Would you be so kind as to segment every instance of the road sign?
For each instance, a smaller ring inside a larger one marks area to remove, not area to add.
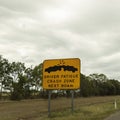
[[[52,90],[55,89],[53,90],[60,89],[79,89],[80,87],[80,59],[76,58],[70,59],[61,59],[45,60],[43,63],[43,88],[46,89]]]

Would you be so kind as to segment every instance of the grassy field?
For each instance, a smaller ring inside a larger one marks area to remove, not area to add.
[[[41,99],[33,100],[14,101],[0,101],[0,120],[67,120],[65,119],[72,120],[103,120],[104,118],[117,111],[120,110],[120,96],[113,96],[109,97],[105,96],[107,97],[100,97],[82,98],[75,98],[74,101],[74,111],[72,114],[71,109],[71,98],[62,98],[52,99],[51,102],[51,116],[52,117],[48,118],[48,100]],[[117,109],[115,109],[114,104],[115,98],[117,102]]]

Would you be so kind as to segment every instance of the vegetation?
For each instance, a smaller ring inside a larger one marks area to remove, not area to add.
[[[48,105],[47,107],[48,101],[44,99],[38,99],[30,100],[32,99],[26,100],[21,100],[20,102],[16,101],[5,101],[7,102],[0,101],[0,120],[67,120],[65,119],[74,120],[102,120],[108,116],[112,113],[116,112],[116,111],[120,110],[120,96],[107,96],[103,97],[92,97],[82,98],[84,97],[76,98],[74,100],[74,111],[72,115],[71,110],[71,98],[66,98],[52,99],[51,102],[51,116],[52,117],[48,118]],[[114,104],[115,98],[117,102],[117,109],[115,109]]]
[[[52,98],[56,98],[51,100],[51,108],[52,106],[51,112],[52,110],[51,118],[48,118],[48,112],[47,114],[48,108],[48,101],[42,98],[48,98],[48,90],[43,90],[42,87],[42,63],[32,68],[33,67],[26,68],[25,64],[20,62],[10,62],[6,59],[1,56],[0,57],[0,100],[1,98],[0,105],[0,120],[27,120],[25,119],[34,120],[51,120],[49,119],[56,120],[67,120],[65,119],[74,120],[100,120],[104,118],[113,112],[120,110],[120,81],[118,80],[112,79],[108,79],[106,75],[102,74],[95,73],[88,76],[85,76],[85,75],[81,73],[81,82],[80,84],[81,86],[79,90],[74,90],[75,101],[74,108],[75,106],[74,112],[75,113],[71,114],[71,97],[71,91],[69,90],[60,90],[52,91]],[[117,109],[114,108],[114,102],[116,98],[117,104]],[[9,99],[12,100],[21,100],[21,102],[15,101],[9,101]],[[100,96],[104,96],[105,97],[100,97]],[[36,98],[40,98],[41,99],[36,99]],[[31,99],[35,99],[36,100],[31,100]],[[58,96],[59,98],[58,100],[57,98]],[[27,99],[29,100],[24,100]],[[1,101],[4,100],[6,101]]]
[[[42,87],[42,63],[37,66],[33,67],[35,68],[29,67],[31,68],[26,68],[24,63],[18,62],[13,62],[11,63],[6,59],[1,56],[0,57],[0,99],[5,99],[18,100],[32,98],[47,98],[48,96],[48,91],[43,90]],[[86,76],[82,74],[81,75],[81,86],[80,90],[78,90],[74,91],[75,95],[75,97],[82,97],[97,96],[116,95],[120,95],[120,84],[119,80],[112,79],[108,79],[106,75],[102,74],[95,73],[93,74],[88,75],[90,76]],[[53,98],[65,96],[69,97],[71,94],[69,90],[65,91],[66,90],[57,90],[59,91],[55,91],[52,95]]]

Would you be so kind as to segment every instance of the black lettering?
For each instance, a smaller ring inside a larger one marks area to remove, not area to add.
[[[48,79],[49,78],[59,78],[59,75],[44,75],[44,78]]]
[[[71,83],[70,86],[70,87],[74,87]]]
[[[64,83],[74,83],[74,79],[64,79]]]
[[[71,84],[61,84],[61,87],[64,88],[75,87]]]
[[[59,84],[48,84],[48,87],[53,88],[58,88],[59,86]]]
[[[58,79],[54,80],[49,79],[48,81],[47,79],[47,83],[60,83],[62,81]]]
[[[65,74],[61,75],[61,78],[67,78],[65,79],[70,78],[78,78],[78,74],[72,74],[68,75],[70,74],[64,75]]]

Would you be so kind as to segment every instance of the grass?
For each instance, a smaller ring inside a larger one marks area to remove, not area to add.
[[[40,99],[35,100],[31,100],[15,101],[14,102],[12,101],[0,102],[0,120],[67,120],[65,119],[72,120],[103,120],[104,118],[117,111],[120,110],[120,96],[113,96],[109,97],[107,96],[105,97],[100,97],[82,98],[75,98],[74,101],[74,111],[72,114],[71,109],[71,99],[69,98],[62,98],[52,99],[51,102],[51,116],[52,117],[48,118],[48,101],[43,99],[39,100]],[[117,101],[117,108],[115,111],[114,104],[115,98]]]
[[[51,117],[51,120],[66,120],[66,119],[73,120],[103,120],[103,119],[116,111],[112,102],[107,102],[109,103],[100,103],[89,105],[85,105],[84,107],[84,105],[79,108],[80,109],[75,110],[73,114],[72,115],[70,110],[67,110],[63,112],[61,112],[55,113],[57,112],[52,113]],[[46,120],[50,120],[50,119],[46,118],[48,119],[44,119]]]

